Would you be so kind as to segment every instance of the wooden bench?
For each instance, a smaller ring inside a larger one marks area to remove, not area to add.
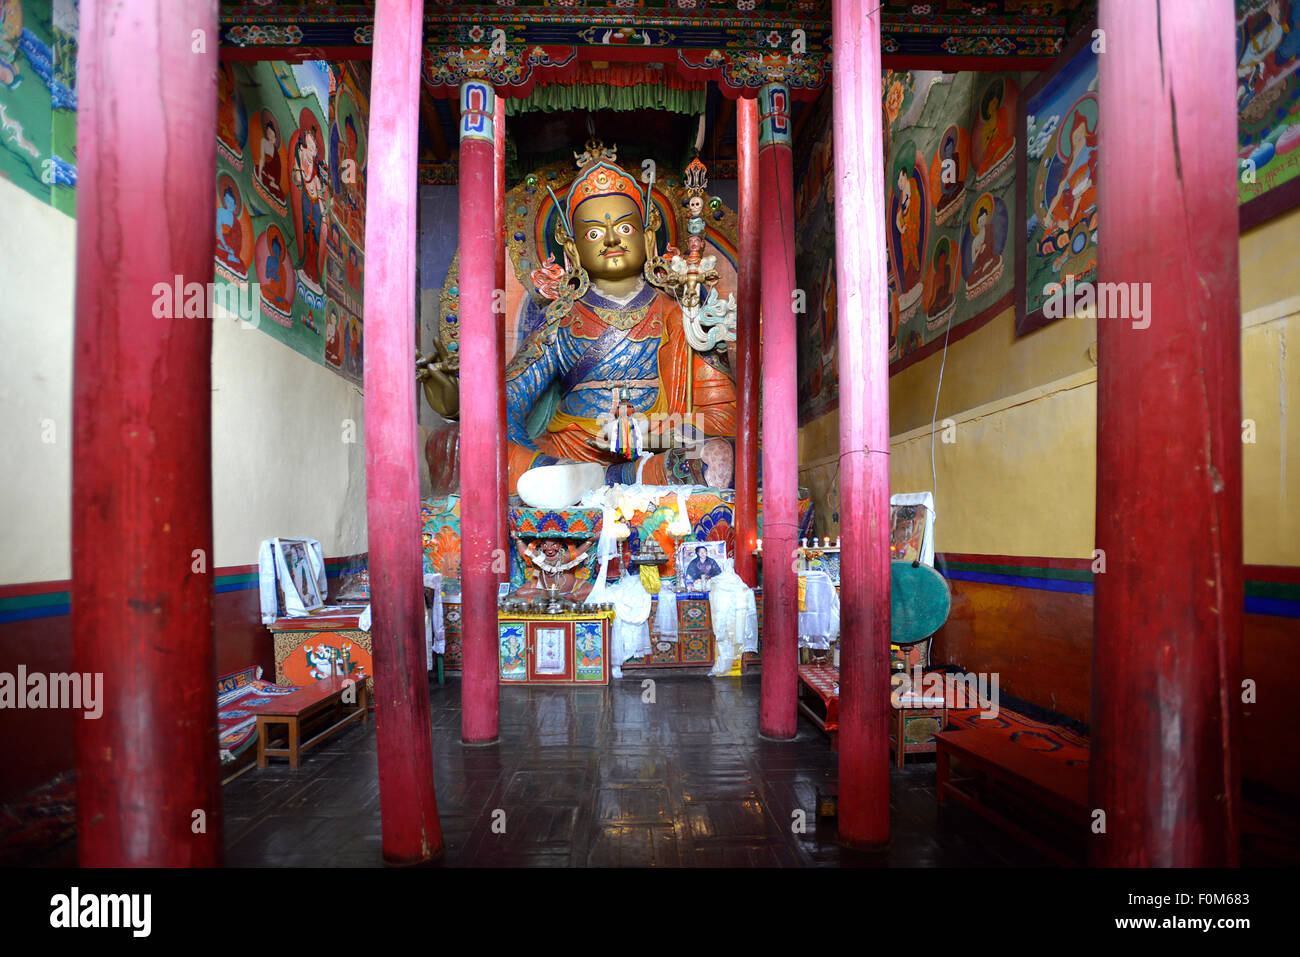
[[[259,768],[267,768],[270,757],[288,757],[291,769],[298,769],[301,753],[313,747],[353,722],[365,722],[368,711],[367,681],[335,676],[317,681],[296,691],[259,705],[250,706],[248,710],[257,715],[257,731],[258,735],[257,762]],[[270,732],[274,725],[285,725],[287,729],[287,748],[271,747]],[[331,723],[315,732],[313,736],[304,742],[301,737],[304,726],[319,718],[329,718]],[[355,706],[345,710],[344,696],[349,693],[355,696]]]
[[[994,732],[971,729],[941,732],[936,735],[937,797],[941,807],[951,798],[996,824],[1053,861],[1070,867],[1081,863],[1083,843],[1089,833],[1088,792],[1088,770],[1085,766],[1070,765],[1028,748]],[[951,777],[950,761],[954,758],[974,773],[975,777],[956,779]],[[1018,822],[1035,821],[1044,831],[1055,831],[1056,841],[1047,841]],[[999,806],[1015,807],[1016,820],[990,805],[987,799],[997,793]]]

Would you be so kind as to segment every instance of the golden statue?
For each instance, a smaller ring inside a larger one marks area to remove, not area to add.
[[[699,217],[702,165],[692,194],[691,257],[684,258],[670,246],[667,262],[655,249],[659,215],[646,189],[611,160],[613,150],[588,149],[585,165],[562,198],[552,193],[558,212],[555,239],[564,252],[563,265],[551,258],[530,274],[540,296],[549,301],[544,320],[522,343],[505,371],[510,492],[518,491],[526,504],[553,508],[575,503],[580,492],[608,483],[731,485],[737,392],[724,354],[728,339],[734,341],[734,305],[700,296],[700,282],[717,281],[712,257],[701,257],[703,222]],[[454,360],[444,355],[421,357],[425,388],[446,404],[446,377]]]

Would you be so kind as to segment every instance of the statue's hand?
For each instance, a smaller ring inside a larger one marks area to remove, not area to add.
[[[422,384],[426,399],[432,409],[445,418],[454,419],[459,415],[459,387],[458,383],[459,355],[449,351],[439,339],[434,341],[434,351],[426,355],[416,354],[417,380]]]

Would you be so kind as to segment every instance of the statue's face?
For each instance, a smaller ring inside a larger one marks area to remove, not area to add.
[[[647,257],[641,214],[631,197],[616,195],[594,197],[583,202],[575,209],[572,223],[580,262],[593,280],[625,280],[640,273]]]

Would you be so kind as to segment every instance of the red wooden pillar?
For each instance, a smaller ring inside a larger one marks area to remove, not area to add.
[[[792,739],[797,731],[797,585],[794,561],[798,542],[796,329],[792,295],[795,285],[790,99],[786,86],[770,82],[759,90],[759,177],[762,202],[759,212],[763,354],[773,360],[763,363],[762,419],[763,429],[763,533],[764,543],[763,662],[760,705],[760,734],[773,739]]]
[[[420,863],[441,857],[443,846],[435,799],[424,631],[416,384],[411,372],[416,323],[417,163],[423,0],[394,0],[377,6],[374,34],[369,128],[370,168],[367,185],[364,377],[368,544],[372,597],[372,637],[375,660],[376,728],[384,860],[397,864]]]
[[[500,475],[500,393],[503,388],[499,324],[493,310],[497,250],[494,199],[494,90],[486,82],[472,81],[461,85],[459,198],[461,366],[461,486],[463,654],[462,689],[462,737],[465,743],[490,743],[498,738],[499,668],[497,650],[496,606],[497,576],[492,567],[500,529],[498,512],[505,507],[493,475]]]
[[[82,866],[214,866],[223,860],[215,707],[212,552],[210,320],[187,318],[172,289],[202,295],[213,278],[214,233],[195,224],[212,223],[216,123],[217,13],[215,0],[132,0],[84,5],[80,17],[76,296],[73,383],[72,633],[74,670],[100,678],[101,717],[76,719],[78,851]],[[207,49],[194,53],[197,30]]]
[[[839,775],[838,831],[841,842],[856,847],[881,847],[889,841],[889,705],[890,600],[888,318],[884,241],[886,233],[882,184],[884,162],[881,117],[880,14],[850,0],[834,0],[832,8],[833,64],[833,132],[840,421],[841,612]]]
[[[1240,645],[1243,608],[1240,354],[1234,12],[1232,0],[1193,0],[1175,5],[1148,0],[1101,0],[1099,25],[1107,48],[1098,56],[1103,176],[1099,186],[1100,283],[1131,283],[1125,315],[1098,318],[1097,476],[1096,547],[1104,552],[1105,572],[1096,574],[1092,712],[1091,807],[1105,813],[1105,834],[1092,837],[1092,862],[1112,866],[1223,866],[1237,863],[1240,787],[1233,743],[1240,693]],[[1133,309],[1134,293],[1142,295],[1143,311]]]
[[[494,114],[494,188],[495,252],[494,301],[500,301],[502,311],[495,316],[497,326],[499,362],[503,371],[506,365],[506,319],[504,297],[508,253],[505,238],[505,99],[496,96]],[[497,388],[498,400],[498,452],[496,478],[497,500],[497,546],[504,557],[509,554],[509,540],[506,516],[506,504],[508,493],[508,456],[506,440],[506,399],[505,388]],[[507,581],[509,577],[508,562],[504,561],[496,565],[498,581]]]
[[[735,486],[735,513],[736,571],[751,588],[757,585],[757,563],[753,552],[757,544],[758,435],[760,397],[758,364],[760,344],[759,296],[760,292],[758,196],[758,128],[756,99],[742,97],[737,103],[736,121],[737,125],[739,196],[739,248],[737,294],[737,420]]]

